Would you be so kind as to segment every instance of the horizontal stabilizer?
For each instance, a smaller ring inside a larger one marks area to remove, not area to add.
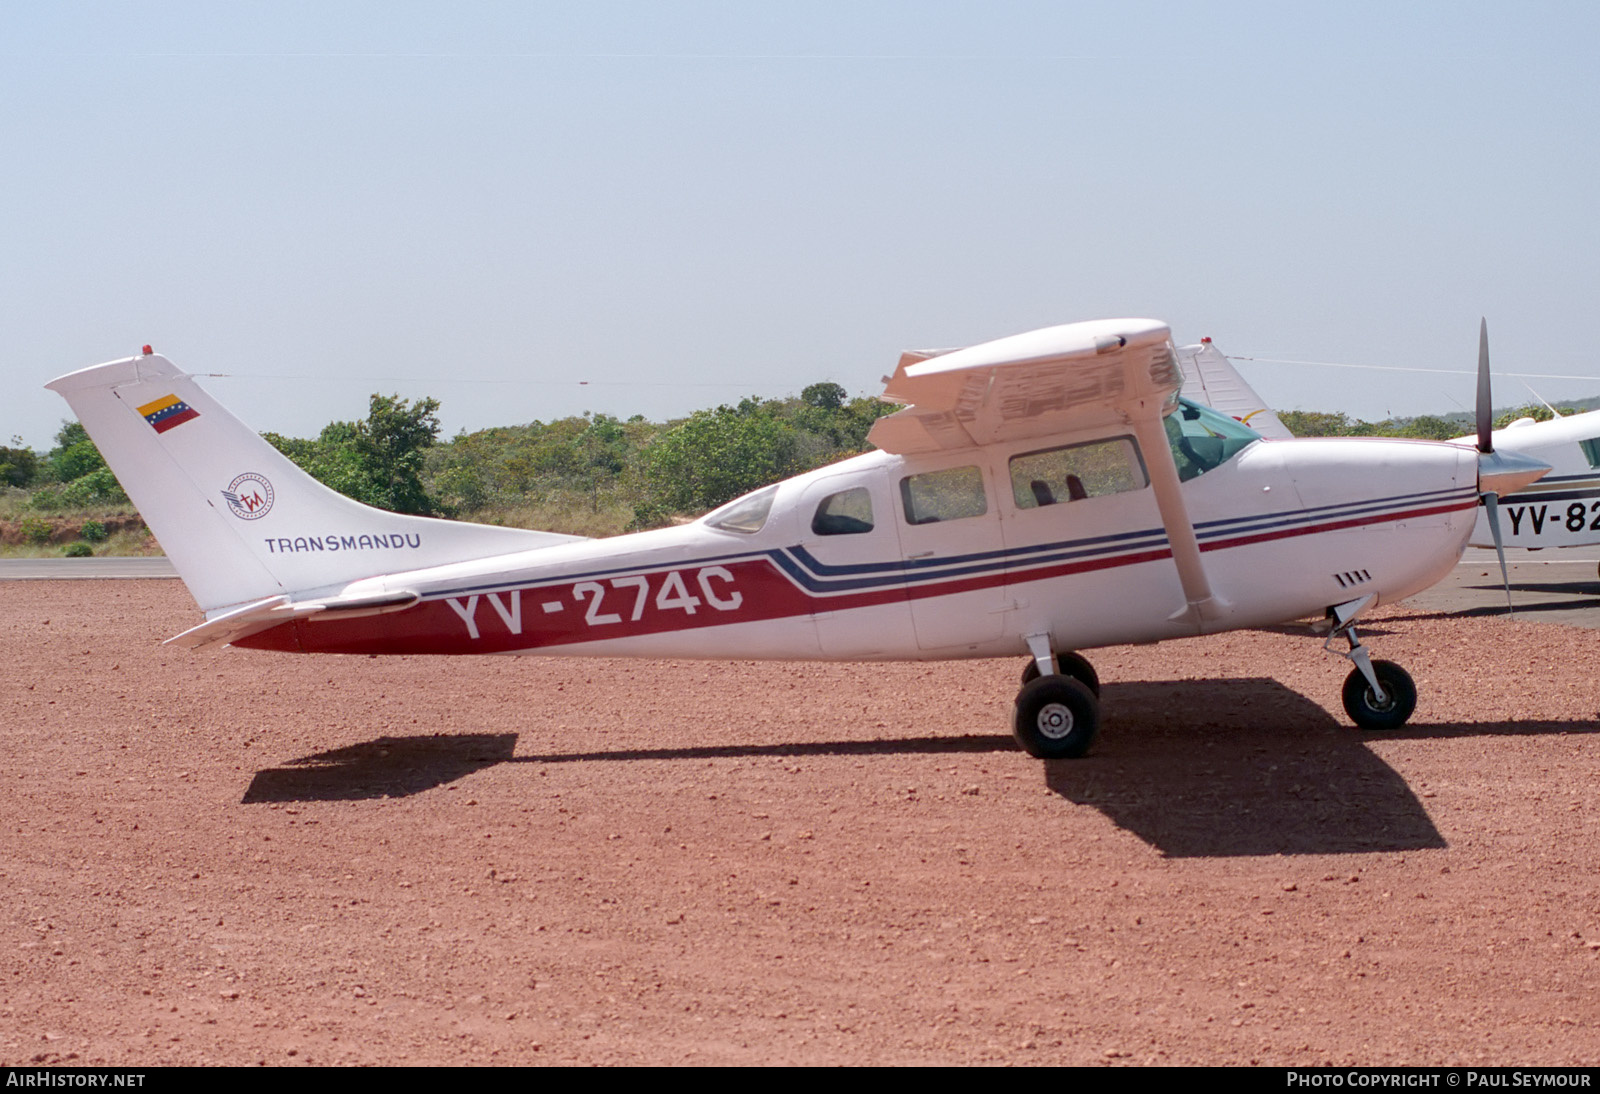
[[[268,598],[217,617],[167,640],[166,644],[195,649],[233,642],[292,620],[313,617],[317,619],[352,618],[403,610],[418,602],[420,595],[412,590],[371,595],[342,597],[293,602],[286,596]]]

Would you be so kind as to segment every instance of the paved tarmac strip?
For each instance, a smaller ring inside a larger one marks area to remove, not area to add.
[[[1600,550],[1589,548],[1533,551],[1515,549],[1506,551],[1511,600],[1517,619],[1524,622],[1554,623],[1600,630]],[[1470,548],[1449,578],[1404,603],[1420,612],[1458,618],[1471,616],[1504,617],[1507,611],[1506,593],[1493,549]]]
[[[67,559],[0,559],[0,580],[128,579],[177,578],[177,573],[168,557],[118,557]]]

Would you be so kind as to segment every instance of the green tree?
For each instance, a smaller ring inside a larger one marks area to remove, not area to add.
[[[1368,423],[1351,419],[1343,413],[1293,410],[1277,412],[1280,420],[1294,437],[1321,437],[1362,435],[1372,433],[1372,428]]]
[[[808,386],[801,391],[801,401],[808,406],[826,410],[837,410],[843,406],[848,393],[842,386],[831,382],[820,382]]]
[[[747,492],[796,472],[797,432],[760,401],[749,397],[735,407],[724,405],[709,411],[699,411],[658,437],[641,455],[653,504],[670,511],[689,512],[711,509]]]
[[[0,482],[15,487],[27,487],[36,480],[40,472],[40,463],[38,455],[31,449],[20,444],[20,438],[16,438],[18,447],[0,446]]]
[[[1462,434],[1462,430],[1454,423],[1440,417],[1431,415],[1424,415],[1411,420],[1405,428],[1405,436],[1433,440],[1448,440]]]
[[[47,460],[56,479],[62,483],[70,482],[96,470],[106,467],[105,461],[81,424],[76,421],[64,421],[56,436],[57,446],[48,453]]]
[[[76,478],[61,486],[57,501],[60,507],[66,509],[93,508],[126,504],[129,500],[115,476],[109,468],[102,466]]]
[[[426,451],[435,444],[439,427],[437,415],[439,401],[428,397],[413,404],[397,395],[385,396],[375,393],[369,399],[369,414],[365,420],[327,424],[314,442],[267,434],[263,436],[296,464],[329,487],[363,503],[394,512],[422,515],[442,515],[445,509],[426,489],[421,478]]]
[[[1532,418],[1537,421],[1549,420],[1554,416],[1548,407],[1537,404],[1529,404],[1503,412],[1493,420],[1493,429],[1503,429],[1513,421],[1523,418]]]
[[[439,505],[425,490],[421,476],[425,453],[436,441],[440,426],[437,415],[439,404],[436,399],[425,398],[413,405],[396,395],[387,397],[374,393],[370,399],[368,418],[357,425],[354,447],[370,484],[369,496],[378,499],[369,503],[395,512],[435,516],[441,512]]]

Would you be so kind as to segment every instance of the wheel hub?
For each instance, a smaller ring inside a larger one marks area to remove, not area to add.
[[[1065,705],[1058,703],[1050,703],[1041,708],[1036,719],[1038,730],[1043,737],[1053,740],[1064,738],[1072,732],[1074,720],[1071,710]]]

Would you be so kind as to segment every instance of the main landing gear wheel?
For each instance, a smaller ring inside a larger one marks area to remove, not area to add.
[[[1024,685],[1016,699],[1013,728],[1014,734],[1021,747],[1032,756],[1042,759],[1078,758],[1088,752],[1098,732],[1098,701],[1092,691],[1080,680],[1064,675],[1051,675],[1038,678]]]
[[[1067,652],[1056,655],[1058,671],[1061,675],[1073,678],[1082,683],[1098,698],[1100,694],[1100,684],[1096,671],[1088,660],[1076,652]],[[1029,659],[1022,673],[1021,682],[1024,686],[1041,676],[1036,661]]]
[[[1373,690],[1359,668],[1352,670],[1343,685],[1342,696],[1345,709],[1357,726],[1367,730],[1392,730],[1403,726],[1414,711],[1416,703],[1416,688],[1409,674],[1396,663],[1378,660],[1372,662],[1373,671],[1386,694],[1385,702],[1379,703],[1376,699]]]

